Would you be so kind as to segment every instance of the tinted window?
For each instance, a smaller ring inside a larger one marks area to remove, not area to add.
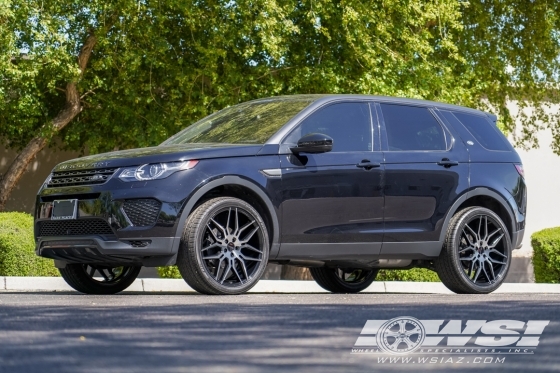
[[[368,151],[372,150],[372,130],[370,118],[369,105],[366,103],[339,103],[324,107],[315,112],[301,122],[299,126],[289,135],[285,142],[292,144],[296,144],[299,139],[306,134],[315,133],[325,134],[333,138],[333,152],[364,151]]]
[[[508,151],[512,150],[512,147],[505,137],[494,124],[489,121],[486,117],[462,113],[458,112],[453,113],[483,147],[489,150]]]
[[[446,145],[445,136],[442,127],[427,108],[400,105],[386,104],[381,104],[382,111],[386,128],[389,150],[398,151],[423,150],[446,150]]]

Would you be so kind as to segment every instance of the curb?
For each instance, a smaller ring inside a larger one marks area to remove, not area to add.
[[[75,292],[61,277],[0,277],[0,291]],[[454,294],[441,283],[435,282],[409,282],[388,281],[384,282],[375,282],[363,292],[368,293],[398,293],[421,294]],[[262,280],[248,292],[253,293],[328,293],[313,281],[267,280]],[[197,293],[181,279],[168,279],[145,278],[136,280],[125,292],[138,292],[153,293],[162,292]],[[494,293],[539,293],[560,294],[560,284],[512,283],[505,283]]]

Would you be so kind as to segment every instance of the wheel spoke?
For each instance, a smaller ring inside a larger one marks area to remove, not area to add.
[[[475,275],[473,279],[473,281],[475,284],[481,272],[481,266],[479,265],[476,271]]]
[[[234,272],[237,276],[241,284],[243,284],[243,281],[236,268],[235,265],[233,265],[231,266]]]
[[[230,207],[228,211],[228,215],[226,223],[226,230],[230,229],[229,228],[230,223],[231,207]]]
[[[212,217],[210,220],[217,228],[221,230],[224,237],[228,235],[228,233],[226,229],[220,224],[216,222]],[[220,241],[217,238],[215,239],[218,241]]]
[[[256,252],[260,254],[264,253],[261,251],[263,250],[259,250],[252,246],[246,243],[245,243],[240,247],[241,251],[243,249],[248,249]]]
[[[474,260],[475,256],[474,255],[470,255],[472,256],[460,258],[461,261],[470,261]]]
[[[478,239],[478,236],[477,235],[471,227],[467,224],[466,223],[465,228],[467,228],[469,230],[477,242]],[[474,243],[467,238],[468,239],[470,244],[473,246],[474,246]]]
[[[89,275],[90,277],[94,277],[94,276],[96,269],[95,267],[91,266],[90,267]]]
[[[465,252],[466,251],[470,250],[474,251],[476,250],[473,246],[469,246],[460,250],[459,251],[458,253],[460,254]]]
[[[238,236],[240,236],[243,231],[255,223],[255,220],[252,220],[252,221],[248,223],[238,230],[237,235]]]
[[[229,275],[232,266],[231,261],[228,260],[228,263],[225,271],[224,272],[222,279],[220,283],[223,284],[223,283],[227,278]]]
[[[492,281],[493,283],[496,279],[495,273],[491,262],[487,261],[486,262],[488,265],[490,269],[490,271],[492,275]]]
[[[98,271],[106,281],[110,281],[110,280],[109,276],[105,273],[105,269],[99,269]]]
[[[224,268],[225,267],[221,265],[223,264],[225,258],[221,258],[219,261],[216,271],[215,280],[218,281],[219,281],[220,278]]]
[[[212,248],[220,247],[220,245],[216,243],[213,243],[208,246],[203,248],[202,250],[201,248],[201,252],[208,250]]]
[[[485,224],[484,223],[485,227],[485,230],[484,228],[485,233],[484,240],[486,241],[488,238],[488,217],[486,216],[484,216]]]
[[[396,337],[400,335],[401,334],[400,332],[392,331],[389,330],[385,332],[386,337],[387,336]]]
[[[247,243],[258,230],[259,228],[259,226],[255,227],[243,240],[240,241],[243,243]]]
[[[261,262],[262,260],[263,259],[251,258],[253,257],[248,257],[241,253],[238,254],[240,258],[246,261],[248,260],[249,261],[256,261]]]
[[[491,245],[490,243],[488,246],[489,248],[493,248],[497,246],[497,245],[503,237],[504,235],[504,233],[503,233],[493,241]]]
[[[483,262],[481,267],[483,272],[484,272],[485,277],[486,275],[487,282],[491,283],[493,281],[491,280],[490,279],[486,270],[486,266],[484,265],[488,262],[484,261],[486,262]]]
[[[238,260],[240,264],[246,279],[248,282],[249,277],[246,266],[244,260],[241,256],[242,255],[238,255]]]
[[[488,238],[487,236],[486,241],[489,241],[491,237],[492,237],[497,233],[498,233],[503,229],[499,228],[495,230],[495,231],[488,235]]]
[[[479,222],[478,231],[477,240],[480,240],[481,239],[481,235],[482,221],[482,216],[479,217]]]
[[[404,321],[400,321],[399,324],[399,331],[400,333],[404,333],[406,330],[406,322]]]
[[[495,249],[492,249],[487,252],[489,253],[497,254],[507,259],[507,256]]]
[[[235,230],[233,234],[237,236],[239,232],[239,215],[237,207],[235,210]]]
[[[488,260],[493,263],[502,265],[506,265],[508,263],[506,262],[502,262],[493,258],[489,257]]]
[[[201,258],[204,260],[221,259],[219,258],[223,257],[223,253],[220,253],[215,255],[203,257]]]

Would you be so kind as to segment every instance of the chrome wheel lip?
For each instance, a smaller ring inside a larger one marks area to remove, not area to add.
[[[210,278],[218,285],[230,289],[241,288],[252,285],[260,270],[265,257],[264,252],[264,239],[259,219],[250,212],[238,206],[224,206],[215,212],[207,220],[199,240],[201,247],[198,251],[199,258]],[[218,216],[227,212],[225,223],[218,221]],[[247,219],[247,223],[243,224],[240,215]],[[204,245],[208,238],[212,241],[209,245]],[[217,261],[213,265],[209,265],[211,261]],[[259,244],[254,244],[256,238]]]
[[[471,284],[481,288],[489,288],[498,285],[502,282],[509,267],[511,256],[509,248],[509,242],[506,237],[507,232],[495,218],[486,214],[476,214],[463,224],[461,231],[457,249],[458,253],[457,260],[463,275]]]

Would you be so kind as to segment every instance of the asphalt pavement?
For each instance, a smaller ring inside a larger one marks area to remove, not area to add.
[[[206,296],[194,294],[128,293],[111,296],[89,296],[76,293],[22,292],[2,292],[0,298],[0,372],[39,372],[44,373],[91,372],[346,372],[466,371],[471,372],[560,372],[560,294],[494,294],[482,296],[435,294],[359,294],[351,295],[319,294],[250,294],[238,296]],[[527,353],[498,355],[486,354],[480,350],[450,355],[425,352],[430,359],[418,360],[421,355],[411,355],[414,359],[405,361],[384,359],[377,353],[356,353],[354,346],[367,320],[386,320],[401,316],[409,316],[421,320],[551,320],[540,337],[538,346]]]

